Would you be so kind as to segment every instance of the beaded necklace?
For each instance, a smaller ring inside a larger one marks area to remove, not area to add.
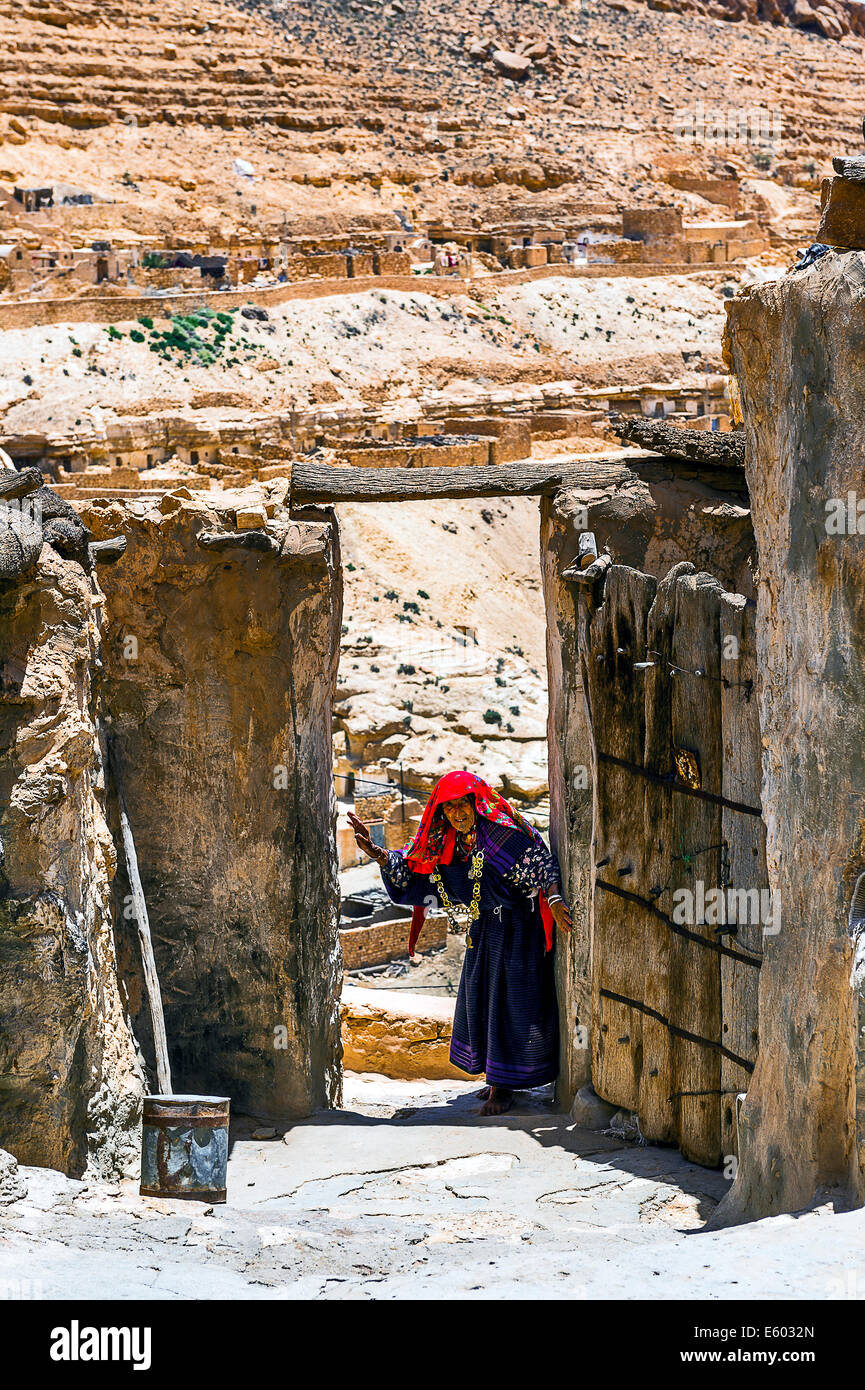
[[[473,949],[473,944],[470,935],[470,923],[479,919],[481,884],[484,860],[484,851],[479,849],[471,855],[471,865],[469,871],[469,877],[473,884],[471,902],[467,907],[469,921],[466,934],[466,949]],[[438,865],[431,870],[431,878],[436,888],[447,918],[454,929],[458,931],[462,924],[455,906],[450,900],[444,886]]]

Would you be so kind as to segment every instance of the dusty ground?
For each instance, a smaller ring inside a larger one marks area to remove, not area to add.
[[[642,1146],[576,1128],[539,1093],[525,1094],[515,1112],[481,1122],[470,1083],[392,1082],[376,1076],[348,1074],[344,1109],[314,1116],[271,1140],[251,1139],[252,1121],[235,1123],[225,1206],[138,1198],[133,1181],[111,1188],[86,1186],[49,1170],[23,1169],[30,1191],[25,1199],[0,1207],[0,1287],[13,1297],[96,1299],[110,1298],[357,1299],[454,1298],[821,1299],[842,1297],[862,1269],[863,1212],[781,1217],[717,1234],[699,1232],[727,1186],[721,1174],[691,1165],[673,1150]]]

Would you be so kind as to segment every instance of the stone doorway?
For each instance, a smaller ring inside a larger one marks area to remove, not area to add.
[[[420,963],[407,961],[408,912],[392,908],[389,920],[376,919],[376,908],[387,903],[377,867],[356,864],[354,839],[344,813],[351,808],[377,830],[386,848],[401,848],[414,831],[431,786],[448,769],[466,767],[489,780],[531,817],[545,836],[549,833],[546,742],[546,624],[541,587],[537,499],[485,496],[432,503],[409,500],[388,509],[339,506],[345,602],[334,728],[338,851],[343,892],[343,933],[349,987],[419,999],[454,1003],[464,948],[464,938],[447,930],[446,918],[430,919],[423,930]],[[365,933],[349,915],[359,899],[372,909]],[[445,1036],[436,1046],[435,1068],[451,1076]],[[410,536],[428,536],[418,554],[408,555]]]

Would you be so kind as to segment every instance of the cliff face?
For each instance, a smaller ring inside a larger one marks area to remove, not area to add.
[[[848,933],[848,916],[857,880],[865,868],[865,679],[861,657],[865,638],[865,526],[859,513],[865,428],[861,388],[865,343],[862,326],[865,297],[865,255],[829,252],[813,267],[731,301],[728,343],[742,392],[747,436],[746,459],[761,577],[758,594],[757,637],[761,674],[760,715],[763,738],[763,799],[771,887],[781,905],[782,929],[766,939],[760,989],[761,1048],[741,1118],[739,1174],[722,1214],[731,1220],[800,1209],[823,1188],[855,1201],[860,1181],[856,1150],[855,1079],[859,1005],[850,975],[862,921]]]
[[[179,494],[151,502],[92,504],[86,517],[97,537],[121,530],[129,541],[125,559],[105,579],[110,616],[105,643],[105,694],[112,713],[112,745],[122,777],[153,931],[175,1090],[227,1094],[239,1110],[274,1116],[304,1114],[337,1098],[339,1086],[338,953],[330,710],[342,612],[336,529],[325,513],[312,520],[292,521],[282,506],[285,484],[252,498]],[[204,550],[195,543],[200,532],[234,532],[235,514],[252,500],[265,507],[270,550]],[[146,1001],[138,996],[135,1017],[149,1048]],[[117,910],[122,917],[128,885],[118,874]],[[130,943],[130,970],[138,957]]]
[[[807,0],[647,0],[650,9],[700,14],[715,19],[754,24],[763,21],[776,25],[785,25],[802,29],[830,39],[839,40],[848,34],[862,35],[865,31],[865,16],[861,0],[816,0],[813,5]]]
[[[110,901],[116,854],[105,818],[103,764],[97,737],[94,674],[100,663],[101,594],[76,562],[61,558],[46,544],[36,568],[19,581],[0,585],[0,1144],[25,1163],[111,1177],[132,1165],[143,1076],[117,979]]]
[[[560,1001],[562,1070],[559,1081],[559,1101],[569,1105],[578,1089],[589,1082],[591,1063],[591,912],[593,874],[591,737],[578,657],[578,607],[576,587],[560,575],[577,557],[579,532],[593,530],[600,552],[607,548],[616,563],[630,565],[660,578],[678,561],[687,560],[715,575],[728,589],[752,595],[753,534],[742,480],[729,471],[694,468],[690,474],[679,465],[642,461],[638,466],[640,474],[627,489],[588,492],[564,491],[541,503],[541,548],[546,609],[549,692],[548,732],[551,840],[558,853],[575,924],[569,938],[559,937],[557,965]]]

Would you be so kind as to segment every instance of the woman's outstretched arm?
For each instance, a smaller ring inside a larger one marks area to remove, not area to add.
[[[360,819],[349,812],[348,816],[354,832],[357,845],[379,865],[383,883],[392,901],[400,905],[414,905],[433,906],[439,902],[429,875],[416,873],[408,865],[402,851],[396,850],[388,851],[372,842],[368,828]]]

